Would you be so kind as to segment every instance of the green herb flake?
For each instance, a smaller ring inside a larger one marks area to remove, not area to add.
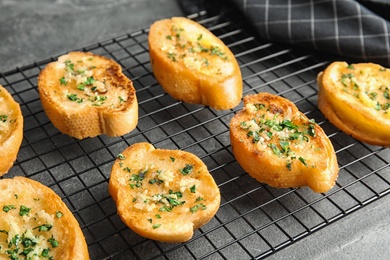
[[[61,85],[67,85],[67,81],[66,81],[65,77],[61,77],[63,78],[59,78],[61,79],[59,80]]]
[[[187,175],[191,173],[193,169],[194,166],[190,164],[186,164],[184,168],[182,169],[180,169],[180,171],[183,175]]]
[[[118,159],[123,160],[126,158],[122,153],[119,153],[117,156]]]
[[[59,218],[63,217],[63,213],[59,211],[56,211],[56,217]]]
[[[74,71],[74,62],[73,64],[70,60],[66,60],[65,63],[66,69],[72,71]]]
[[[0,121],[2,122],[6,122],[9,116],[7,115],[0,115]]]
[[[155,216],[157,219],[161,219],[161,215],[160,214],[156,214]]]
[[[196,204],[196,205],[190,208],[190,211],[193,213],[197,212],[199,209],[205,210],[208,208],[202,203],[198,204]]]
[[[155,224],[151,227],[154,229],[156,229],[160,227],[162,225],[160,224]]]
[[[14,205],[6,205],[4,206],[3,207],[3,211],[7,213],[11,210],[16,208],[15,207]]]
[[[85,88],[84,84],[79,84],[77,87],[78,90],[84,91],[85,89]]]
[[[202,197],[197,197],[196,202],[203,201],[205,199]]]
[[[291,171],[291,167],[292,165],[291,161],[287,161],[286,166],[289,171]]]
[[[53,226],[52,224],[45,224],[38,226],[32,229],[38,229],[38,231],[43,232],[50,231]]]
[[[148,171],[141,171],[137,174],[132,174],[132,177],[130,177],[129,181],[134,182],[136,183],[130,183],[130,186],[133,190],[136,186],[138,188],[142,186],[142,182],[144,179],[147,172]]]
[[[299,159],[299,161],[307,167],[307,165],[306,160],[302,157],[297,158]]]
[[[19,211],[19,215],[22,216],[28,215],[31,209],[32,208],[29,208],[25,206],[21,205]]]
[[[168,52],[167,57],[174,62],[177,62],[176,55],[175,53],[169,53]]]
[[[175,158],[174,157],[170,157],[170,160],[173,162],[175,162]]]
[[[196,186],[194,185],[189,188],[191,193],[196,193]]]
[[[54,246],[54,248],[59,246],[59,242],[55,239],[54,238],[52,234],[52,237],[48,239],[49,244],[50,243],[53,248]]]
[[[78,95],[74,93],[69,93],[67,96],[67,98],[71,101],[77,102],[78,103],[82,103],[83,101],[83,99],[76,96]]]
[[[49,249],[47,248],[48,249],[43,249],[41,255],[41,256],[46,257],[50,256],[49,255]]]

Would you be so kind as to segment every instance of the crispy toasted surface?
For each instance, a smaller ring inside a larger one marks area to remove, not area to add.
[[[317,81],[319,86],[318,102],[320,110],[329,120],[333,124],[341,130],[357,139],[370,144],[390,147],[390,88],[389,84],[390,80],[390,70],[379,65],[371,63],[349,64],[345,62],[334,62],[318,75]]]
[[[293,103],[286,99],[278,96],[266,93],[260,93],[255,95],[248,95],[244,97],[244,108],[233,117],[230,123],[230,136],[233,153],[237,161],[247,173],[260,182],[276,187],[283,188],[309,186],[314,192],[326,192],[334,186],[339,170],[333,146],[321,127],[301,113]]]
[[[2,86],[0,84],[0,156],[1,160],[0,167],[0,176],[4,175],[13,165],[17,157],[18,152],[23,138],[23,118],[20,106],[13,98],[11,94]]]
[[[89,259],[88,249],[85,239],[77,221],[58,195],[49,188],[38,182],[24,177],[15,177],[12,179],[0,179],[0,259]]]
[[[119,155],[112,168],[109,184],[109,192],[116,203],[119,215],[126,225],[140,235],[152,239],[165,242],[183,242],[189,240],[193,235],[193,231],[205,224],[216,214],[220,204],[220,194],[219,189],[204,163],[196,156],[185,151],[156,149],[149,143],[137,143],[129,147]]]
[[[151,26],[148,38],[151,63],[154,75],[164,90],[174,98],[186,102],[196,104],[202,104],[217,109],[229,109],[238,105],[242,97],[242,79],[241,72],[236,59],[230,50],[223,42],[204,27],[192,20],[182,17],[172,17],[174,18],[157,21]]]
[[[49,63],[41,72],[38,79],[38,85],[40,97],[44,110],[54,126],[58,128],[61,132],[79,139],[105,134],[109,136],[118,136],[126,134],[135,128],[138,122],[138,105],[134,87],[131,80],[126,77],[122,72],[120,65],[108,58],[91,53],[77,52],[72,52],[62,56],[55,62]]]

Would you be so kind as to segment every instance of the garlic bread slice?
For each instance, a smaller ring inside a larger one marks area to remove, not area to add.
[[[105,134],[109,136],[120,136],[130,132],[135,128],[138,122],[138,105],[134,87],[131,80],[126,77],[123,73],[120,65],[111,59],[91,53],[83,52],[72,52],[58,58],[58,61],[50,63],[43,69],[39,75],[38,84],[39,93],[44,110],[54,126],[64,133],[79,139]]]
[[[388,147],[390,146],[390,70],[379,65],[371,63],[349,64],[345,62],[334,62],[318,75],[317,81],[319,86],[318,103],[319,107],[322,112],[329,120],[333,124],[341,130],[357,139],[370,144]]]
[[[174,243],[188,241],[193,235],[193,231],[207,223],[216,213],[220,204],[220,192],[212,176],[203,162],[195,155],[185,151],[156,149],[150,143],[137,143],[130,146],[119,155],[112,168],[109,184],[109,192],[116,203],[118,213],[125,224],[135,232],[142,236],[155,240]]]
[[[314,192],[326,192],[334,186],[339,172],[336,155],[331,142],[320,126],[300,112],[292,102],[284,98],[267,93],[244,96],[244,108],[233,116],[230,123],[230,136],[233,153],[237,161],[246,172],[260,182],[274,187],[283,188],[309,186]]]
[[[182,17],[174,17],[155,22],[150,28],[148,39],[150,56],[153,73],[162,88],[175,99],[194,104],[202,104],[220,110],[233,108],[241,102],[242,94],[242,78],[240,69],[236,59],[232,52],[221,40],[200,24],[192,20]]]

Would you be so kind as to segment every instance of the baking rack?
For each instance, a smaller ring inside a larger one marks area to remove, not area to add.
[[[80,140],[61,134],[49,121],[42,108],[37,89],[37,75],[48,63],[58,58],[54,57],[0,74],[0,83],[7,88],[21,105],[24,118],[24,139],[15,164],[5,178],[21,175],[37,180],[51,188],[60,195],[78,220],[88,243],[91,259],[237,259],[264,258],[321,229],[390,193],[390,153],[388,149],[362,143],[341,132],[326,120],[317,107],[317,92],[316,75],[332,61],[332,57],[258,39],[246,21],[233,10],[225,10],[215,16],[205,11],[189,17],[202,24],[225,42],[236,56],[242,71],[245,95],[264,91],[280,95],[294,102],[300,110],[319,124],[330,138],[335,148],[340,168],[340,173],[335,187],[325,194],[314,193],[309,188],[289,189],[277,189],[258,183],[242,170],[232,154],[229,136],[229,123],[234,114],[242,108],[242,104],[232,110],[218,111],[199,105],[192,105],[175,100],[163,91],[153,76],[149,59],[147,39],[148,28],[80,49],[112,58],[122,66],[124,72],[134,83],[139,103],[139,122],[137,128],[130,133],[118,138],[102,136]],[[144,141],[152,143],[157,148],[184,150],[195,154],[203,160],[219,186],[222,198],[220,209],[210,222],[195,232],[193,238],[186,243],[172,244],[156,242],[137,235],[124,225],[116,213],[115,205],[107,190],[110,170],[117,155],[131,144]]]

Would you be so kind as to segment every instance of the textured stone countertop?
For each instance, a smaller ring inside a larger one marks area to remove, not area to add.
[[[142,29],[147,28],[155,20],[176,15],[184,15],[176,1],[170,0],[93,0],[89,1],[75,0],[68,1],[62,0],[34,0],[24,1],[0,0],[0,72],[5,72],[41,60],[60,54]],[[390,259],[390,195],[380,200],[375,202],[299,241],[271,256],[270,259]]]

